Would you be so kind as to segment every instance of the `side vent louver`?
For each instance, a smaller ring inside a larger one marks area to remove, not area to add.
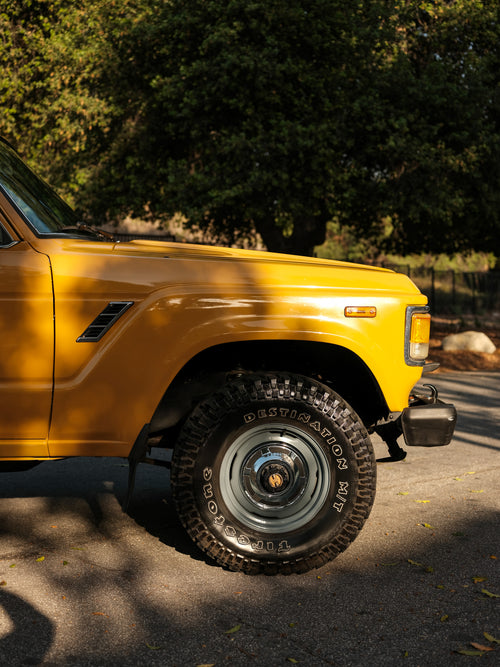
[[[78,338],[76,342],[98,342],[104,335],[126,311],[133,305],[134,301],[127,301],[125,302],[110,302],[104,309],[87,328]]]

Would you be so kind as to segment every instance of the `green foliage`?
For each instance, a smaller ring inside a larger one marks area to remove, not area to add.
[[[348,11],[340,0],[270,0],[266,2],[191,0],[174,0],[158,8],[155,24],[148,29],[149,50],[156,55],[137,74],[144,83],[140,120],[126,148],[128,158],[122,186],[127,193],[137,193],[136,183],[146,178],[151,185],[147,204],[155,214],[181,211],[193,227],[210,229],[230,241],[253,234],[257,229],[270,249],[307,253],[324,238],[326,221],[330,218],[333,205],[332,186],[342,173],[343,137],[337,131],[337,116],[345,114],[348,91],[363,49],[356,45],[357,25],[364,2],[358,1]],[[105,171],[111,175],[110,188],[116,181],[117,165],[126,155],[118,153],[119,161],[109,161]]]
[[[352,121],[355,162],[349,182],[353,189],[347,195],[340,220],[356,225],[357,230],[373,236],[375,222],[379,224],[390,215],[394,231],[380,243],[388,250],[427,250],[435,252],[473,249],[498,251],[499,203],[500,91],[498,3],[493,1],[459,0],[451,3],[437,0],[424,4],[417,2],[396,3],[393,18],[394,31],[385,60],[354,104]],[[358,186],[364,181],[366,188],[363,196]]]
[[[495,268],[498,260],[493,253],[470,251],[462,253],[447,254],[443,253],[436,254],[425,252],[406,254],[382,253],[378,247],[366,240],[357,238],[355,231],[352,227],[342,227],[337,221],[327,223],[326,241],[321,245],[316,247],[315,252],[317,256],[327,259],[358,262],[380,265],[408,267],[411,271],[415,269],[432,269],[436,271],[475,272],[487,271]]]
[[[405,265],[413,269],[423,268],[438,271],[453,271],[458,273],[469,272],[485,272],[495,267],[496,261],[496,257],[491,253],[471,251],[466,253],[457,253],[450,255],[442,253],[435,255],[428,253],[405,255],[395,255],[391,254],[378,256],[377,260],[379,263],[399,265]]]
[[[209,230],[226,242],[242,240],[259,231],[269,249],[308,253],[324,241],[327,221],[335,220],[337,227],[329,227],[327,245],[350,238],[341,258],[370,257],[376,252],[451,254],[470,250],[500,253],[500,26],[497,0],[404,0],[288,0],[168,0],[50,0],[0,0],[0,107],[0,130],[45,177],[98,222],[128,214],[160,220],[181,212],[193,229]]]
[[[3,74],[0,90],[0,101],[4,111],[0,117],[0,133],[12,142],[36,169],[75,202],[86,204],[85,187],[99,180],[98,162],[102,153],[110,149],[115,138],[122,130],[122,123],[133,110],[128,87],[119,86],[122,63],[127,54],[119,51],[121,40],[129,34],[139,3],[134,0],[111,1],[87,0],[77,4],[67,0],[31,0],[21,3],[3,1],[0,17],[0,34],[3,40],[3,48],[0,52]],[[105,200],[100,203],[101,211]]]
[[[341,226],[338,220],[328,222],[326,229],[326,237],[323,244],[315,248],[315,253],[318,257],[331,260],[350,261],[364,263],[374,262],[379,254],[378,250],[369,240],[357,238],[355,228],[348,226]]]

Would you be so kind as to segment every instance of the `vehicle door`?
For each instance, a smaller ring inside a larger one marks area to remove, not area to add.
[[[47,442],[52,400],[54,350],[54,331],[52,282],[49,258],[33,249],[26,241],[18,240],[0,213],[0,458],[23,457],[32,458],[48,456]]]

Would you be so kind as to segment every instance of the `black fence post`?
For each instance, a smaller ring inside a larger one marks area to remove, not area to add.
[[[435,274],[434,267],[431,267],[431,287],[430,300],[430,304],[431,310],[433,310],[434,311],[436,303],[435,296]]]
[[[452,280],[452,308],[455,313],[456,310],[456,288],[455,271],[451,270]]]

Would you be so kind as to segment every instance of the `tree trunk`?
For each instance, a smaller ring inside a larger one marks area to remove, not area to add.
[[[274,221],[264,220],[256,222],[256,229],[260,234],[267,248],[271,252],[275,252],[295,255],[314,256],[314,248],[324,242],[326,233],[326,224],[327,220],[313,218],[308,220],[301,220],[294,224],[293,233],[289,236],[284,236],[281,229],[276,226]]]

